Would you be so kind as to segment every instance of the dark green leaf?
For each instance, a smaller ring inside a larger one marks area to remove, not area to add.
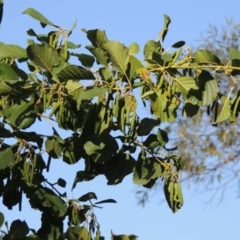
[[[108,41],[105,31],[102,31],[98,29],[93,29],[95,30],[91,30],[85,31],[87,35],[87,37],[91,42],[94,47],[97,47],[102,48],[104,44]]]
[[[132,172],[135,165],[135,161],[133,157],[129,154],[124,153],[120,153],[109,159],[109,160],[106,165],[105,171],[105,175],[108,180],[107,184],[110,185],[114,185],[122,182],[123,178]]]
[[[62,82],[62,81],[66,81],[71,79],[72,80],[94,80],[95,78],[92,72],[80,66],[75,65],[71,65],[69,66],[68,66],[61,71],[60,71],[58,75],[57,75],[59,80]]]
[[[145,136],[149,134],[155,126],[158,126],[161,122],[160,120],[156,119],[147,118],[143,118],[140,123],[138,128],[137,131],[138,136]]]
[[[185,46],[185,41],[179,41],[175,43],[170,47],[175,48],[181,48],[184,44]]]
[[[66,206],[60,197],[55,194],[54,192],[49,189],[45,187],[39,187],[34,193],[35,198],[36,196],[36,201],[41,205],[44,207],[51,208],[52,210],[53,215],[56,217],[63,217],[65,214],[67,210],[67,208]]]
[[[168,133],[163,130],[159,128],[157,134],[157,138],[161,145],[162,146],[164,146],[168,143],[169,139],[167,134]]]
[[[25,236],[29,233],[29,229],[28,226],[25,221],[24,221],[17,220],[13,221],[10,227],[10,229],[9,233],[12,237],[13,239],[17,239],[27,237]]]
[[[59,178],[57,182],[57,184],[61,187],[65,188],[67,183],[66,182],[64,179],[60,178]]]
[[[96,48],[92,46],[86,46],[86,49],[88,49],[96,59],[97,61],[97,63],[101,63],[103,66],[108,67],[108,59],[106,55],[105,55],[103,50],[99,48]]]
[[[169,16],[165,14],[164,15],[164,26],[160,33],[159,32],[158,41],[162,38],[162,42],[163,42],[168,31],[168,27],[171,22],[171,20]]]
[[[51,136],[50,138],[49,136],[45,142],[45,149],[46,151],[51,157],[56,159],[61,157],[62,145],[62,143],[58,136]]]
[[[0,149],[0,160],[1,158],[0,165],[0,169],[4,169],[11,166],[14,162],[14,155],[11,147],[5,147],[5,145],[3,145]]]
[[[81,64],[87,68],[91,68],[93,65],[95,61],[94,57],[90,55],[84,54],[79,54],[78,57],[79,61],[80,59]]]
[[[96,199],[97,201],[97,197],[95,193],[94,192],[90,192],[88,193],[83,195],[79,198],[77,199],[80,200],[78,201],[85,202],[92,199]]]
[[[117,203],[117,201],[113,199],[105,199],[107,200],[103,200],[95,203],[93,204],[97,204],[110,203]]]
[[[2,212],[0,212],[0,228],[1,228],[4,222],[5,221],[4,216]]]
[[[0,126],[0,138],[9,138],[14,136],[10,131],[6,129],[1,125]]]

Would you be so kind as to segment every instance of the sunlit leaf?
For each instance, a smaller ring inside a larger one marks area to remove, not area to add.
[[[194,56],[196,60],[199,64],[204,64],[202,63],[208,64],[208,63],[220,65],[221,63],[220,59],[214,54],[211,52],[207,50],[198,50],[194,55]]]
[[[33,18],[37,20],[41,23],[42,27],[45,27],[47,25],[53,26],[57,28],[59,27],[51,22],[40,13],[36,10],[32,8],[29,8],[25,10],[22,14],[27,14]]]
[[[140,48],[138,44],[134,42],[135,43],[130,44],[129,49],[129,55],[134,55],[139,53],[140,49]]]
[[[122,44],[118,42],[114,41],[108,41],[103,46],[106,51],[111,62],[114,68],[118,71],[124,74],[125,74],[126,70],[127,70],[127,66],[129,59],[129,52],[127,48]]]
[[[38,44],[34,44],[27,47],[27,52],[28,56],[34,64],[35,64],[39,67],[44,70],[49,70],[47,71],[51,72],[53,67],[56,66],[58,66],[60,63],[60,59],[58,55],[57,51],[47,44],[40,45]]]
[[[7,45],[0,45],[0,59],[9,58],[7,57],[12,58],[18,58],[16,59],[27,58],[28,56],[26,50],[21,47],[17,45],[9,44],[5,44]]]

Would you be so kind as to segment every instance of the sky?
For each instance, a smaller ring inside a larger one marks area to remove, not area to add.
[[[46,32],[52,28],[42,29],[39,23],[27,15],[20,14],[29,7],[34,8],[55,24],[70,29],[77,18],[77,26],[71,38],[74,43],[79,43],[83,46],[77,51],[86,52],[83,47],[90,44],[81,29],[97,29],[105,30],[109,39],[119,41],[128,46],[133,42],[137,42],[142,49],[146,41],[156,39],[163,25],[163,14],[169,15],[172,21],[169,32],[165,41],[165,49],[180,40],[184,40],[188,46],[197,46],[200,38],[200,32],[204,33],[208,28],[209,23],[220,28],[225,22],[225,17],[234,19],[236,23],[240,23],[240,16],[239,12],[240,4],[238,0],[218,1],[214,0],[210,1],[171,0],[167,1],[151,0],[146,1],[126,0],[117,1],[105,0],[98,1],[64,0],[5,0],[4,13],[0,31],[0,41],[9,44],[15,44],[26,47],[27,31],[31,27],[38,33]],[[76,172],[84,167],[81,162],[69,167],[67,172],[64,164],[59,160],[55,160],[51,166],[54,175],[48,176],[48,179],[54,181],[61,177],[68,180],[67,191],[68,196],[77,198],[89,191],[95,192],[99,200],[110,198],[117,200],[117,204],[106,204],[103,209],[95,211],[101,227],[102,235],[109,239],[111,230],[116,234],[133,234],[138,235],[140,240],[156,239],[213,240],[211,239],[225,240],[229,238],[233,240],[239,239],[239,220],[240,204],[235,191],[228,191],[225,199],[217,206],[214,201],[207,203],[211,196],[209,192],[204,194],[204,189],[197,191],[195,185],[183,188],[184,198],[184,207],[174,215],[170,210],[165,202],[161,203],[163,199],[163,193],[160,188],[151,198],[144,208],[138,205],[135,193],[138,188],[132,184],[132,176],[126,177],[121,185],[113,186],[107,186],[105,177],[98,177],[92,181],[80,184],[71,193],[71,188]],[[32,228],[39,227],[40,212],[29,209],[26,200],[21,213],[16,208],[12,211],[7,211],[4,206],[0,204],[0,211],[4,212],[6,219],[10,222],[15,219],[26,220]],[[36,131],[40,129],[42,134],[48,134],[51,129],[50,125],[37,126]]]

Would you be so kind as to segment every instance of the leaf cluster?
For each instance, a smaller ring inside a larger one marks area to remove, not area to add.
[[[174,122],[178,115],[180,105],[184,116],[189,117],[196,115],[201,107],[207,108],[213,119],[212,124],[217,125],[224,121],[232,122],[237,118],[239,110],[239,92],[233,97],[233,91],[236,87],[236,76],[240,70],[240,51],[235,49],[229,49],[229,61],[225,66],[215,54],[207,50],[199,50],[194,53],[184,47],[185,41],[179,41],[173,44],[170,50],[164,50],[163,45],[171,19],[164,14],[164,26],[157,41],[149,40],[145,45],[143,51],[144,59],[140,60],[135,56],[141,50],[137,43],[133,43],[128,47],[117,41],[108,40],[105,32],[98,29],[84,31],[91,44],[86,47],[90,54],[80,54],[72,51],[81,46],[70,41],[70,36],[76,25],[69,31],[54,24],[34,9],[28,9],[23,12],[38,20],[44,28],[48,24],[56,29],[46,34],[38,34],[31,28],[27,32],[30,37],[26,49],[16,45],[0,43],[0,139],[0,195],[3,199],[3,204],[9,209],[18,204],[21,211],[22,194],[27,197],[32,208],[42,211],[42,225],[38,231],[33,232],[35,238],[50,239],[91,239],[94,233],[96,240],[101,239],[99,227],[93,209],[97,204],[114,201],[106,200],[93,204],[90,199],[96,199],[95,193],[88,193],[76,200],[67,198],[66,193],[61,193],[56,186],[65,187],[67,182],[60,177],[55,183],[49,183],[43,174],[50,169],[51,159],[61,159],[67,164],[75,164],[81,160],[85,162],[85,170],[77,171],[72,190],[80,182],[89,181],[100,175],[105,175],[108,185],[120,184],[127,175],[133,174],[133,183],[148,188],[153,187],[158,179],[163,181],[166,200],[173,213],[183,206],[182,190],[179,181],[179,172],[184,168],[184,161],[174,153],[176,147],[168,149],[167,144],[169,140],[167,132],[160,125],[164,122]],[[31,126],[46,120],[56,122],[59,128],[72,133],[68,137],[62,138],[56,128],[52,127],[52,132],[49,136],[28,130]],[[214,76],[214,72],[229,76],[233,84],[227,95],[219,91],[219,83]],[[145,106],[148,101],[153,118],[141,118],[138,113],[138,103],[140,98]],[[5,235],[5,239],[17,239],[11,227]],[[18,66],[22,63],[27,63],[29,74]],[[115,239],[135,239],[135,236],[122,235]],[[64,234],[63,222],[67,217],[69,226]],[[22,233],[21,238],[29,238],[28,231]],[[6,139],[15,140],[14,144],[10,145],[6,143]],[[26,223],[17,221],[14,226],[24,225]],[[90,201],[90,205],[81,205],[86,200]],[[47,162],[42,156],[45,152],[48,156]],[[92,84],[86,86],[86,80]],[[138,97],[136,89],[141,91]],[[72,59],[78,63],[71,64]],[[83,225],[87,223],[88,229]]]

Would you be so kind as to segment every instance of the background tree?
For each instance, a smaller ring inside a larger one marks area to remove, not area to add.
[[[193,117],[199,111],[201,106],[208,106],[213,118],[213,124],[217,125],[227,120],[233,122],[239,111],[239,96],[233,92],[236,87],[236,76],[240,70],[240,52],[236,49],[229,49],[229,61],[226,65],[216,55],[206,50],[198,50],[194,53],[184,46],[185,41],[179,41],[173,44],[170,50],[165,50],[163,44],[171,19],[164,14],[164,26],[156,41],[150,39],[143,48],[144,62],[135,56],[140,50],[137,43],[133,43],[128,47],[116,41],[108,40],[105,32],[100,30],[83,30],[92,45],[86,47],[92,55],[73,52],[80,45],[72,43],[69,39],[76,24],[69,30],[63,29],[50,21],[34,9],[30,8],[23,12],[38,20],[43,27],[50,24],[55,30],[45,34],[37,34],[32,28],[27,31],[30,38],[26,49],[16,45],[1,43],[0,48],[1,71],[0,88],[1,99],[0,104],[1,115],[0,184],[3,203],[10,211],[16,204],[21,208],[23,194],[27,197],[31,207],[42,212],[40,228],[29,236],[30,229],[25,221],[15,220],[4,233],[3,239],[100,239],[100,227],[93,210],[101,204],[116,202],[112,198],[92,203],[98,198],[95,193],[89,192],[76,199],[71,199],[57,187],[66,187],[66,182],[61,176],[53,183],[48,181],[44,175],[50,170],[51,160],[60,158],[67,164],[71,165],[83,159],[85,163],[85,170],[77,171],[72,190],[80,182],[89,181],[101,174],[105,176],[109,185],[120,184],[126,175],[133,174],[133,183],[151,188],[159,178],[164,182],[164,195],[171,210],[175,212],[183,206],[183,198],[178,174],[184,168],[184,161],[175,153],[176,147],[168,147],[168,134],[161,126],[162,122],[174,122],[179,107],[183,106],[184,115]],[[31,130],[30,126],[45,120],[58,123],[58,127],[52,127],[52,133],[45,135]],[[227,76],[234,84],[226,94],[220,90],[217,80],[213,76],[215,72]],[[139,119],[137,103],[140,97],[154,117]],[[136,239],[136,236],[116,236],[112,235],[112,239]],[[63,139],[59,133],[60,129],[68,130],[69,136]],[[29,73],[20,68],[24,62],[28,67]],[[84,85],[84,80],[92,80],[92,85]],[[77,65],[71,63],[72,57],[79,61]],[[0,213],[1,227],[4,222],[4,216]],[[67,219],[68,227],[64,230],[64,219]],[[43,157],[47,154],[47,160]]]

